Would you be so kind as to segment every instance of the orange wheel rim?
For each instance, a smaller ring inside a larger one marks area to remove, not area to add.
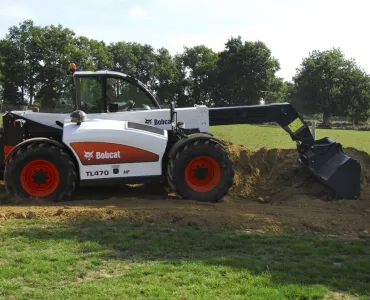
[[[208,156],[200,156],[191,160],[188,164],[185,170],[185,179],[188,186],[192,189],[197,192],[208,192],[214,189],[220,181],[221,177],[221,170],[220,166],[216,160]]]
[[[57,188],[59,186],[60,180],[59,172],[55,165],[50,162],[46,160],[33,160],[25,165],[21,173],[20,178],[21,185],[25,192],[30,195],[34,197],[45,197],[53,193]]]

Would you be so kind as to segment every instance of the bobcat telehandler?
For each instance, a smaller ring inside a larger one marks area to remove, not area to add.
[[[156,182],[167,181],[174,192],[181,198],[202,201],[217,201],[227,194],[233,183],[234,174],[232,162],[222,141],[208,133],[209,126],[237,124],[254,124],[272,122],[279,124],[297,144],[297,160],[324,184],[333,189],[338,197],[348,199],[359,199],[361,167],[360,163],[345,154],[340,144],[328,138],[315,141],[305,122],[290,103],[263,105],[211,108],[201,105],[177,109],[172,101],[170,108],[163,108],[154,94],[137,79],[122,73],[106,71],[89,72],[85,71],[76,71],[75,65],[71,63],[70,68],[76,92],[72,105],[63,112],[55,113],[51,112],[11,111],[3,115],[3,131],[1,137],[5,188],[9,194],[25,197],[37,197],[57,201],[71,200],[76,187],[90,184],[97,185]]]

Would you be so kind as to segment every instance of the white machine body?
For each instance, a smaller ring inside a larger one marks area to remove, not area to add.
[[[77,159],[81,181],[85,180],[121,178],[125,177],[158,176],[162,175],[162,161],[168,140],[168,136],[167,131],[151,126],[125,121],[93,119],[88,119],[79,125],[68,120],[64,120],[63,137],[63,143],[69,147]]]
[[[99,113],[87,114],[89,118],[107,120],[129,121],[153,126],[167,130],[171,130],[170,109],[154,109],[152,110],[145,110],[129,111],[106,113]],[[177,122],[183,121],[184,123],[183,129],[196,129],[202,132],[208,132],[209,128],[209,114],[208,107],[203,105],[197,105],[193,107],[181,108],[176,108],[177,118]],[[56,121],[63,123],[65,119],[70,118],[70,113],[65,114],[55,113],[44,113],[29,111],[14,111],[12,112],[22,117],[41,124],[57,128]]]

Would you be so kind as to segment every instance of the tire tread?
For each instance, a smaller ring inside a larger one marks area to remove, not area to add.
[[[189,194],[182,191],[185,190],[181,188],[181,184],[179,177],[178,171],[179,165],[179,161],[180,157],[189,156],[196,148],[207,147],[214,147],[214,149],[220,153],[222,158],[219,162],[222,172],[226,172],[223,176],[223,182],[217,187],[218,191],[211,197],[206,197],[200,193],[194,200],[205,202],[218,202],[227,194],[233,183],[234,176],[234,172],[231,159],[229,154],[226,149],[216,142],[211,140],[197,140],[188,144],[177,152],[173,158],[169,160],[167,172],[167,178],[169,185],[174,193],[181,199],[189,199],[191,198]]]

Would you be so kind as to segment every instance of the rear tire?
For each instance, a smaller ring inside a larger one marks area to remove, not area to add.
[[[180,198],[195,200],[203,202],[218,202],[227,194],[233,183],[234,174],[232,162],[227,151],[219,144],[211,140],[197,140],[187,145],[178,151],[174,157],[169,161],[168,166],[167,176],[170,187]]]
[[[63,149],[47,143],[34,143],[22,148],[14,154],[6,165],[4,175],[4,181],[6,190],[9,194],[25,198],[43,198],[54,202],[65,201],[69,201],[75,189],[77,178],[75,165],[69,155]]]

